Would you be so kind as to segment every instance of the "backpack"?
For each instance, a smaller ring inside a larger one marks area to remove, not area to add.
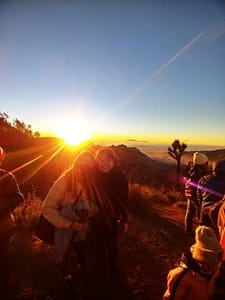
[[[224,201],[219,201],[217,202],[216,202],[207,207],[203,208],[202,209],[201,216],[202,214],[201,220],[202,218],[201,222],[204,225],[211,227],[218,233],[218,228],[217,224],[218,214],[221,206],[223,202]]]
[[[187,268],[183,268],[183,270],[179,275],[179,276],[176,280],[173,286],[172,290],[170,294],[169,300],[173,300],[174,298],[179,284],[185,275],[186,274],[187,274],[189,270],[188,266]]]
[[[212,300],[224,300],[225,298],[225,284],[224,286],[225,278],[225,261],[222,261],[221,265],[220,266],[220,273],[219,277],[215,280],[214,287],[214,291],[213,295]]]

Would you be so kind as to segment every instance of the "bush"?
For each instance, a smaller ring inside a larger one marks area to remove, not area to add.
[[[138,200],[138,201],[142,200],[151,201],[157,202],[161,204],[165,204],[169,205],[173,204],[182,200],[184,200],[184,196],[182,192],[178,191],[173,187],[170,189],[163,186],[157,188],[150,186],[142,185],[135,183],[137,184],[130,184],[129,189],[131,202],[134,201]]]
[[[43,201],[39,197],[35,197],[32,199],[27,200],[23,204],[17,207],[14,212],[15,221],[18,229],[26,229],[30,231],[34,230],[40,215]]]

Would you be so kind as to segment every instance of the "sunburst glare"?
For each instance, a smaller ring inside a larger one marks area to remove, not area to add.
[[[87,123],[86,124],[83,120],[77,119],[73,121],[67,121],[63,123],[56,129],[56,133],[58,137],[63,139],[65,143],[72,146],[76,146],[83,142],[88,140],[92,138],[93,135],[90,128]]]

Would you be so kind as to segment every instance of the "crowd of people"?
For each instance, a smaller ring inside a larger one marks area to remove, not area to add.
[[[128,229],[128,209],[129,205],[128,178],[119,166],[115,153],[109,148],[103,147],[96,153],[90,150],[83,151],[76,158],[72,167],[65,171],[59,177],[52,185],[43,202],[42,211],[42,216],[54,226],[54,261],[61,274],[66,286],[71,290],[74,285],[74,279],[70,269],[76,266],[71,266],[68,257],[68,251],[72,248],[77,259],[76,271],[79,277],[79,290],[73,291],[79,299],[87,300],[96,299],[110,299],[129,299],[128,294],[121,296],[117,293],[121,278],[120,269],[118,265],[118,240]],[[182,253],[180,264],[170,271],[167,278],[167,287],[162,299],[184,299],[215,300],[225,299],[225,204],[224,200],[225,190],[225,160],[220,161],[210,170],[207,156],[200,152],[194,152],[192,163],[185,176],[185,194],[187,202],[184,226],[184,234],[195,236],[195,242],[186,253]],[[14,175],[0,168],[0,294],[6,299],[11,299],[3,292],[10,290],[10,265],[9,242],[15,226],[12,217],[12,211],[25,200]],[[0,164],[6,156],[4,150],[0,146]]]
[[[187,251],[182,253],[181,260],[175,268],[169,271],[167,278],[167,288],[163,296],[163,300],[187,300],[191,299],[206,300],[220,300],[225,299],[225,200],[225,160],[221,160],[216,163],[210,171],[208,163],[208,158],[204,153],[198,152],[194,152],[192,161],[185,175],[185,195],[187,200],[184,227],[185,234],[194,235],[195,239],[195,243]]]

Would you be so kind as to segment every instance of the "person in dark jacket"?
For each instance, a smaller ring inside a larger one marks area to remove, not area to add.
[[[198,199],[201,205],[201,213],[200,222],[202,225],[211,226],[211,221],[209,218],[209,208],[216,203],[221,202],[223,197],[225,193],[225,160],[222,160],[217,162],[213,171],[211,174],[204,176],[200,179],[198,183],[197,194]]]
[[[121,296],[113,294],[116,292],[116,288],[111,287],[120,280],[120,269],[118,265],[118,240],[123,233],[127,231],[128,227],[128,180],[125,174],[117,164],[114,152],[109,148],[103,148],[97,152],[96,157],[97,169],[95,179],[95,183],[99,212],[95,216],[94,220],[91,227],[94,232],[92,230],[90,246],[93,250],[93,245],[95,245],[96,255],[96,264],[92,274],[91,281],[95,280],[96,284],[93,284],[98,296],[96,299],[104,299],[104,290],[106,293],[108,299],[124,299],[126,298],[117,298]],[[98,289],[96,286],[100,284]]]
[[[12,214],[13,210],[21,203],[24,201],[24,198],[20,191],[17,181],[15,177],[12,173],[7,171],[3,169],[0,169],[0,295],[4,296],[4,299],[9,299],[9,294],[11,285],[10,266],[10,255],[9,251],[10,239],[15,228],[15,223]],[[0,165],[5,157],[5,152],[0,146]]]
[[[207,157],[204,153],[196,152],[193,155],[193,161],[192,166],[191,166],[185,179],[185,196],[187,200],[185,219],[185,232],[188,233],[192,233],[193,231],[192,225],[194,217],[200,218],[200,204],[197,198],[197,185],[200,178],[205,175],[209,173],[208,168],[208,159]]]
[[[110,148],[105,148],[100,150],[97,154],[96,159],[98,170],[96,176],[96,188],[98,192],[99,205],[101,217],[102,225],[101,223],[102,234],[105,236],[101,238],[106,241],[112,266],[115,267],[118,253],[117,246],[117,241],[118,235],[125,231],[127,231],[128,227],[128,215],[127,211],[128,207],[128,181],[126,176],[116,162],[116,158],[114,153]]]

